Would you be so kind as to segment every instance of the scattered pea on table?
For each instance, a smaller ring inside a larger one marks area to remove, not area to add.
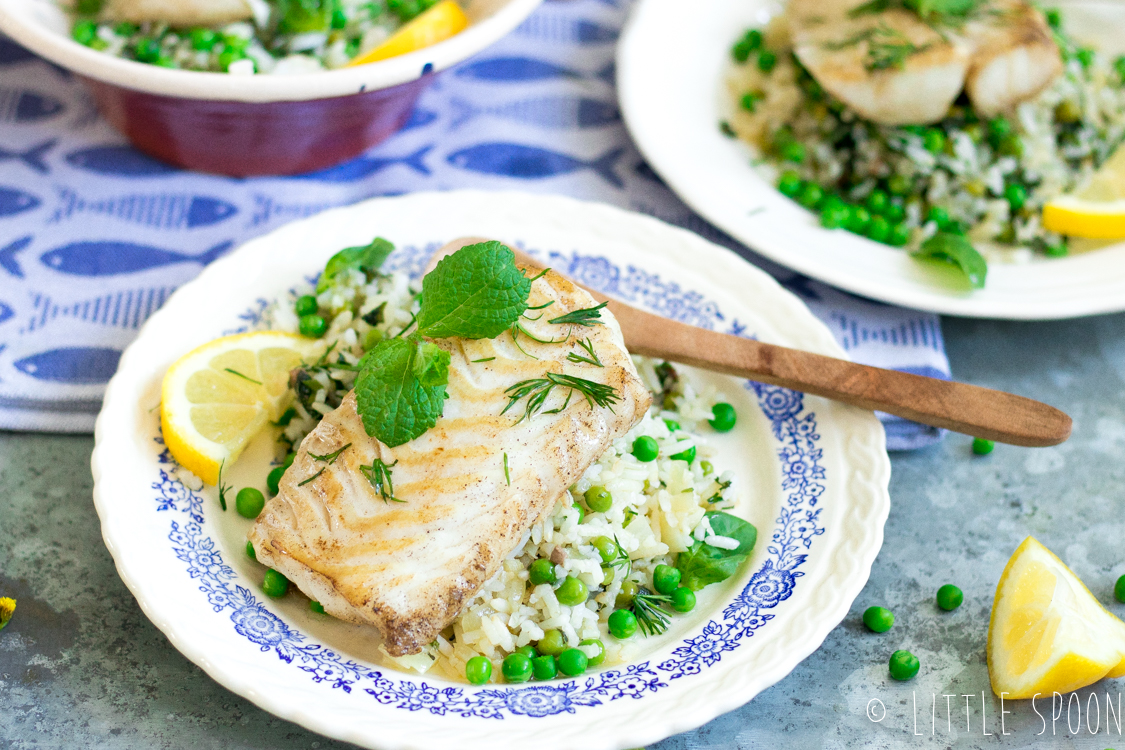
[[[920,663],[917,657],[907,650],[900,650],[893,653],[889,660],[889,673],[892,678],[899,681],[904,681],[912,679],[918,672],[920,667]]]
[[[972,452],[976,455],[986,455],[991,453],[995,446],[994,441],[980,438],[974,438],[972,445]]]
[[[893,613],[889,609],[879,606],[872,606],[864,611],[862,618],[864,625],[870,630],[877,633],[882,633],[887,631],[893,626],[895,618]]]
[[[936,602],[940,608],[947,611],[951,611],[959,607],[963,600],[963,593],[957,586],[950,584],[946,584],[939,588],[936,595]]]

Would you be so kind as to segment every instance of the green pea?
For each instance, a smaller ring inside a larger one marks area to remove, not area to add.
[[[974,438],[972,445],[972,452],[977,455],[986,455],[992,452],[995,446],[994,441],[981,438]]]
[[[580,640],[579,647],[584,647],[595,646],[598,650],[598,655],[591,657],[588,656],[588,666],[595,667],[603,663],[605,659],[605,647],[603,643],[600,639],[591,639]]]
[[[1124,576],[1119,577],[1115,584],[1114,591],[1114,595],[1118,602],[1125,603],[1125,574]]]
[[[568,606],[576,606],[585,602],[588,597],[588,587],[584,582],[573,576],[568,576],[555,592],[556,597],[561,604]]]
[[[908,651],[904,650],[899,650],[892,654],[889,661],[889,671],[892,678],[899,681],[911,680],[919,671],[920,665],[918,658]]]
[[[912,180],[905,175],[895,174],[890,177],[887,182],[888,189],[891,194],[899,196],[903,196],[907,195],[911,192],[912,184]]]
[[[697,454],[696,446],[692,446],[685,450],[670,456],[671,460],[679,460],[687,462],[690,465],[694,460]]]
[[[796,141],[789,140],[783,143],[779,147],[779,154],[784,161],[788,161],[800,164],[805,160],[806,152],[804,145]]]
[[[563,652],[558,658],[558,665],[559,671],[568,676],[577,676],[582,674],[586,671],[588,664],[588,657],[580,650],[576,648],[571,648]]]
[[[933,221],[939,229],[944,229],[950,222],[950,217],[947,210],[939,206],[932,206],[929,210],[926,216],[926,221]]]
[[[791,198],[795,198],[802,190],[804,183],[798,173],[792,170],[787,170],[781,174],[778,184],[778,190],[784,195]]]
[[[286,456],[282,464],[283,467],[287,469],[292,465],[296,457],[296,452],[289,452]]]
[[[753,51],[748,44],[746,44],[745,40],[741,40],[734,45],[731,51],[732,56],[738,63],[744,63],[748,60],[750,55]]]
[[[909,242],[911,235],[911,230],[905,223],[898,223],[892,226],[887,242],[889,244],[896,247],[900,247],[905,245]]]
[[[514,653],[518,653],[523,654],[530,659],[534,659],[538,654],[538,653],[535,647],[530,645],[525,645],[525,646],[517,648]]]
[[[333,10],[331,21],[331,28],[338,30],[344,29],[347,25],[348,20],[347,16],[342,9],[337,8]]]
[[[79,0],[75,5],[75,9],[79,14],[86,15],[95,15],[101,12],[104,0]]]
[[[126,37],[131,37],[139,31],[139,26],[129,22],[120,22],[114,28],[114,33],[119,36]]]
[[[218,36],[214,31],[204,28],[197,28],[190,31],[190,37],[192,48],[197,51],[208,52],[212,50],[218,40]]]
[[[278,466],[271,470],[267,478],[267,483],[268,489],[271,494],[276,496],[279,492],[279,485],[282,477],[287,469],[283,466]]]
[[[675,589],[671,595],[673,609],[678,612],[683,613],[687,613],[694,609],[696,602],[696,597],[695,593],[686,587],[681,586]]]
[[[664,422],[670,433],[674,433],[682,429],[681,425],[677,421],[670,419],[663,419]]]
[[[1113,66],[1115,71],[1118,75],[1122,82],[1125,82],[1125,54],[1115,59]]]
[[[1012,183],[1007,185],[1004,191],[1004,197],[1008,202],[1013,212],[1017,211],[1023,207],[1026,202],[1027,196],[1027,191],[1025,187],[1017,183]]]
[[[1094,50],[1089,48],[1079,48],[1076,53],[1076,57],[1083,68],[1088,68],[1093,64],[1096,54]]]
[[[892,224],[902,221],[905,216],[905,210],[903,204],[896,202],[890,202],[886,207],[883,214],[888,221]]]
[[[739,101],[740,107],[744,110],[750,112],[754,112],[756,108],[756,102],[763,98],[762,94],[758,92],[748,92],[741,97]]]
[[[603,578],[601,584],[602,588],[609,588],[612,584],[615,578],[615,569],[611,566],[602,566]]]
[[[608,617],[608,628],[611,635],[620,640],[628,639],[636,633],[638,625],[635,615],[630,611],[626,609],[617,609]]]
[[[711,417],[707,422],[715,432],[729,432],[735,428],[735,423],[738,422],[738,414],[733,406],[722,401],[711,407]]]
[[[298,316],[301,317],[317,313],[319,307],[316,296],[310,295],[303,295],[298,298],[295,303],[295,311]]]
[[[757,64],[758,67],[762,72],[767,73],[771,72],[776,65],[777,61],[777,55],[769,50],[762,50],[759,54]]]
[[[274,569],[270,568],[265,573],[262,585],[262,591],[268,596],[272,598],[279,598],[283,596],[287,593],[290,583],[288,579],[282,574]]]
[[[1012,132],[1012,126],[1009,120],[1001,116],[989,120],[988,125],[988,130],[990,138],[997,143]]]
[[[254,519],[263,511],[265,500],[264,496],[259,489],[247,487],[242,489],[237,493],[236,500],[236,509],[239,514],[246,518]]]
[[[1012,134],[1001,140],[998,149],[999,153],[1004,156],[1012,156],[1018,158],[1023,156],[1023,145],[1022,141],[1018,135]]]
[[[79,20],[74,25],[72,29],[72,38],[79,43],[88,46],[97,38],[97,23],[91,20]]]
[[[1061,29],[1062,23],[1062,17],[1060,11],[1057,9],[1049,9],[1045,11],[1045,18],[1049,26],[1056,31]]]
[[[578,505],[574,505],[573,508],[577,512],[578,516],[577,520],[577,524],[581,525],[584,521],[585,517],[585,512],[583,508]]]
[[[158,41],[148,38],[144,38],[137,42],[135,46],[134,53],[135,58],[140,62],[153,63],[160,57],[160,45]]]
[[[876,242],[882,243],[886,243],[890,235],[891,225],[889,221],[882,216],[877,215],[872,218],[867,230],[867,237]]]
[[[865,202],[867,208],[874,214],[880,214],[884,213],[889,203],[889,197],[886,192],[876,189],[870,193]]]
[[[681,571],[674,567],[663,564],[658,564],[653,571],[653,585],[656,591],[661,594],[671,594],[679,585],[681,578]]]
[[[312,612],[323,615],[327,613],[324,608],[320,603],[316,601],[310,600],[309,607]]]
[[[1044,254],[1049,257],[1064,257],[1068,255],[1068,247],[1065,241],[1059,243],[1046,245],[1043,249]]]
[[[877,633],[882,633],[887,631],[893,626],[895,618],[893,613],[889,609],[879,606],[873,606],[866,609],[863,614],[862,619],[865,626],[870,630]]]
[[[857,234],[865,234],[871,220],[871,216],[867,209],[860,206],[854,206],[851,210],[851,214],[846,228],[850,231]]]
[[[544,635],[538,642],[536,646],[539,653],[546,655],[557,656],[563,652],[567,646],[566,636],[560,630],[554,629],[545,631]]]
[[[935,155],[940,153],[944,150],[946,141],[944,133],[940,129],[934,128],[930,128],[925,131],[923,138],[923,145],[926,150]]]
[[[555,566],[548,558],[538,558],[529,566],[529,580],[533,585],[552,584],[556,582],[557,578],[555,570]]]
[[[257,561],[256,554],[255,550],[252,543],[248,540],[246,543],[246,548],[245,550],[248,557],[252,560]]]
[[[313,314],[304,316],[299,319],[299,332],[304,336],[312,338],[320,338],[325,334],[328,328],[327,320],[319,315]]]
[[[599,536],[592,539],[591,543],[599,553],[603,563],[609,563],[617,556],[618,552],[617,544],[614,540],[606,536]]]
[[[228,49],[219,54],[218,65],[223,72],[228,72],[231,64],[240,60],[245,59],[245,54],[242,50]]]
[[[951,611],[959,607],[963,601],[963,593],[957,586],[950,584],[946,584],[939,588],[936,595],[936,602],[940,608],[947,611]]]
[[[528,681],[532,675],[532,666],[531,659],[527,656],[521,653],[512,653],[505,658],[502,663],[502,672],[506,681],[510,683],[520,683]]]
[[[802,205],[810,209],[815,209],[821,202],[824,198],[824,191],[820,186],[812,182],[805,184],[801,191],[797,197],[797,201]]]
[[[615,607],[622,610],[628,610],[632,605],[635,597],[639,591],[639,584],[631,579],[626,579],[622,584],[619,592],[615,600]]]
[[[591,486],[584,494],[584,498],[589,509],[594,512],[607,512],[612,506],[612,494],[602,486]]]
[[[536,680],[550,680],[555,678],[558,673],[558,666],[555,656],[551,655],[541,655],[532,659],[532,665],[533,675]]]
[[[851,216],[851,211],[848,206],[837,203],[829,203],[821,210],[820,217],[820,224],[827,229],[838,229],[846,227]]]
[[[634,442],[632,448],[632,453],[637,460],[641,462],[651,462],[657,458],[659,451],[659,447],[655,439],[649,436],[640,436]]]
[[[490,660],[484,656],[474,656],[467,661],[466,666],[466,679],[472,684],[477,685],[481,685],[486,683],[490,680],[492,672],[492,665]]]

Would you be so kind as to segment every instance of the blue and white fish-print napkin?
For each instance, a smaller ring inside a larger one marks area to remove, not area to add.
[[[560,193],[646,212],[724,244],[770,272],[827,323],[849,354],[858,361],[944,377],[949,373],[937,317],[856,298],[764,261],[695,215],[673,195],[637,153],[621,120],[614,89],[614,49],[630,0],[549,0],[515,32],[474,58],[441,75],[423,95],[407,127],[371,152],[340,167],[296,178],[234,179],[176,170],[135,152],[99,115],[79,80],[0,36],[0,428],[68,432],[91,432],[105,385],[140,325],[171,293],[232,247],[292,220],[374,196],[435,189],[488,188]],[[886,421],[891,449],[913,449],[936,441],[940,432],[890,417]]]

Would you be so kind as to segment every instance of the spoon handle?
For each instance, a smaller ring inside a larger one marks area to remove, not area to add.
[[[634,354],[664,359],[833,399],[863,408],[886,412],[917,422],[1013,445],[1041,447],[1062,443],[1071,435],[1072,421],[1065,413],[1041,402],[982,387],[879,368],[712,331],[669,320],[610,299],[608,306],[620,323],[628,350]]]

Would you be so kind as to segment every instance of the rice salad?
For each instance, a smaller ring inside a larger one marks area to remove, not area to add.
[[[167,23],[112,22],[104,20],[103,13],[107,0],[75,0],[67,5],[73,19],[72,37],[81,44],[110,55],[164,67],[197,71],[224,72],[237,75],[269,74],[280,75],[309,73],[342,68],[385,42],[396,30],[436,4],[438,0],[246,0],[253,12],[253,19],[211,27],[203,25],[179,29]]]
[[[931,125],[882,125],[866,120],[825,91],[795,57],[786,16],[776,16],[766,28],[748,30],[732,49],[733,62],[727,81],[730,116],[719,125],[725,134],[748,141],[762,155],[758,167],[786,195],[819,214],[823,227],[841,228],[915,253],[938,232],[963,236],[988,259],[1022,263],[1037,253],[1056,258],[1068,254],[1068,238],[1044,230],[1040,219],[1044,203],[1083,184],[1125,138],[1125,57],[1113,60],[1093,49],[1081,47],[1062,33],[1059,11],[1044,14],[1063,58],[1063,73],[1043,91],[1007,115],[979,118],[963,92],[942,120]]]
[[[501,569],[464,607],[459,616],[423,653],[395,658],[383,651],[386,661],[400,668],[465,682],[470,660],[481,657],[490,661],[491,682],[500,681],[505,658],[521,649],[530,655],[557,654],[562,647],[582,650],[591,668],[622,663],[643,647],[646,625],[661,633],[671,617],[694,607],[694,593],[673,596],[666,580],[680,553],[701,542],[732,554],[752,548],[712,527],[713,520],[738,506],[739,490],[733,473],[714,465],[715,454],[704,433],[726,432],[734,426],[735,414],[712,387],[697,388],[687,373],[667,363],[632,357],[645,384],[654,395],[653,405],[644,418],[597,459],[504,561]],[[317,362],[292,371],[293,404],[282,418],[281,442],[291,451],[340,403],[356,381],[356,365],[368,349],[410,327],[419,310],[420,287],[413,286],[406,274],[348,270],[336,274],[320,294],[295,295],[268,308],[259,323],[262,328],[322,336],[329,352]],[[634,607],[639,598],[643,612],[636,637],[622,639],[613,635],[611,615]],[[641,461],[634,453],[639,438],[657,447],[656,460]],[[564,586],[581,587],[589,595],[574,605],[562,602]],[[756,535],[751,524],[735,519],[744,532]],[[280,461],[275,471],[279,477],[289,461]],[[276,493],[276,481],[271,474],[270,489]]]

